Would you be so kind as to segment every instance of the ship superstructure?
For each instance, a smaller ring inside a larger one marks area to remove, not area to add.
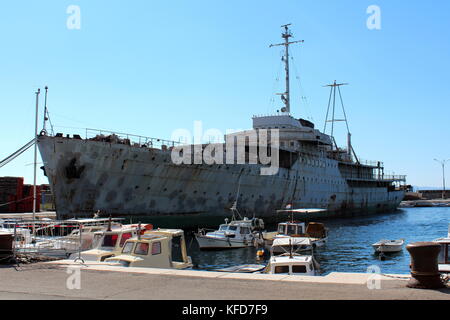
[[[209,164],[203,162],[173,163],[173,150],[192,150],[192,159],[196,153],[206,151],[207,145],[181,145],[175,142],[137,136],[87,130],[84,139],[79,135],[48,135],[44,130],[38,137],[38,144],[44,163],[44,169],[54,193],[58,217],[89,216],[95,211],[100,210],[108,215],[117,216],[175,217],[184,218],[182,226],[196,226],[207,220],[216,222],[229,214],[229,208],[235,203],[243,215],[261,217],[266,221],[285,219],[276,215],[275,211],[288,205],[298,208],[321,208],[326,210],[320,217],[350,216],[395,210],[404,196],[402,185],[405,181],[405,176],[385,176],[382,162],[364,162],[357,157],[351,144],[351,136],[349,131],[347,149],[338,148],[333,136],[317,130],[312,122],[294,117],[291,113],[291,106],[289,82],[289,45],[303,41],[290,41],[292,35],[286,24],[282,35],[284,42],[275,46],[285,46],[284,60],[286,77],[286,91],[280,94],[284,106],[277,115],[253,116],[253,129],[226,135],[225,140],[244,141],[244,157],[239,161],[236,146],[232,151],[233,164],[228,161]],[[276,153],[279,166],[272,174],[261,174],[262,170],[269,167],[258,160],[262,146],[254,146],[251,138],[275,129],[279,137],[276,147],[268,142],[268,154]],[[330,120],[326,120],[333,128],[336,94],[342,99],[340,88],[341,84],[335,82],[330,85],[331,89],[328,111],[332,108]],[[225,143],[215,145],[216,150],[223,151],[223,160],[229,160],[230,151]]]

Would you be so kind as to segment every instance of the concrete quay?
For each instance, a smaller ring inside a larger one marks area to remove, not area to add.
[[[368,289],[368,283],[375,274],[333,273],[326,276],[313,277],[297,276],[250,274],[239,274],[216,272],[185,270],[138,268],[129,268],[105,265],[100,263],[80,264],[68,260],[0,268],[0,300],[21,299],[95,299],[106,300],[113,299],[126,300],[130,299],[147,300],[293,300],[450,300],[450,289],[432,290],[424,290],[405,288],[409,275],[400,275],[380,276],[379,289]],[[71,278],[77,273],[79,269],[79,290]]]

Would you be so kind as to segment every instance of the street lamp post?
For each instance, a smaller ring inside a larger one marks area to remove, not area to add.
[[[450,159],[442,160],[433,159],[436,161],[441,164],[442,168],[443,180],[443,184],[442,199],[445,199],[445,192],[446,194],[445,189],[445,166],[446,162],[450,160]]]

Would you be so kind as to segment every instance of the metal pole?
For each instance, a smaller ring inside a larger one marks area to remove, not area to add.
[[[336,81],[334,81],[333,90],[334,90],[333,95],[333,100],[332,117],[332,121],[331,136],[334,137],[334,131],[335,113],[335,109],[336,91]]]
[[[435,159],[433,159],[437,162],[441,164],[442,168],[442,177],[443,183],[442,198],[444,201],[446,192],[445,187],[445,163],[450,160],[450,159],[441,160]]]
[[[445,199],[445,160],[442,165],[443,177],[443,187],[442,198]]]
[[[14,230],[13,247],[13,259],[15,262],[16,258],[16,247],[17,231],[17,224],[18,223],[14,222]]]
[[[285,57],[286,61],[285,61],[286,81],[286,98],[287,100],[286,105],[287,109],[287,113],[290,113],[290,94],[289,67],[289,35],[288,28],[289,27],[285,26]]]
[[[32,228],[33,236],[35,236],[35,224],[36,206],[36,202],[37,198],[36,195],[36,190],[37,160],[37,147],[38,127],[38,108],[39,100],[40,88],[36,93],[36,104],[35,125],[35,138],[36,140],[34,146],[34,174],[33,195],[33,221]]]
[[[46,133],[46,121],[48,120],[47,115],[47,100],[48,90],[48,86],[46,86],[45,89],[45,95],[44,112],[43,129]]]

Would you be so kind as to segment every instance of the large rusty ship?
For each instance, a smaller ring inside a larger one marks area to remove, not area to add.
[[[277,215],[276,210],[288,207],[321,209],[313,218],[347,217],[392,211],[396,209],[404,196],[405,176],[386,175],[382,162],[361,161],[353,150],[350,131],[346,148],[337,147],[333,134],[336,94],[342,99],[340,84],[335,82],[328,86],[331,88],[326,121],[331,127],[331,134],[319,131],[311,121],[296,118],[291,114],[289,80],[289,45],[303,41],[291,41],[292,34],[286,24],[282,34],[283,42],[274,46],[284,46],[283,60],[286,74],[286,91],[280,94],[284,107],[275,115],[253,117],[253,129],[226,135],[224,140],[244,138],[245,144],[245,162],[228,163],[173,163],[173,148],[181,148],[179,143],[146,137],[87,129],[85,137],[77,135],[50,134],[43,130],[37,140],[44,166],[54,197],[58,218],[65,218],[89,216],[99,210],[106,216],[121,216],[146,217],[151,221],[177,221],[178,226],[196,226],[209,222],[213,223],[230,215],[229,208],[235,205],[243,215],[260,217],[268,221],[286,219]],[[252,149],[247,137],[264,130],[277,130],[279,138],[276,148],[269,144],[269,153],[276,153],[279,166],[272,174],[260,174],[267,166],[258,161],[254,162],[247,161],[252,155]],[[201,152],[208,147],[201,144],[188,147]],[[224,143],[214,145],[218,150],[227,148]]]

